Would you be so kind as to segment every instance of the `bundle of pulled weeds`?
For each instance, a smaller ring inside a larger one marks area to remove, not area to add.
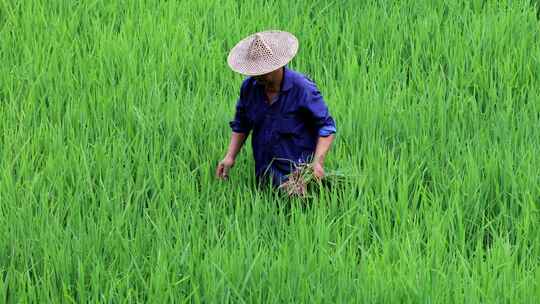
[[[310,189],[323,186],[324,185],[332,185],[345,180],[345,175],[335,171],[327,171],[322,179],[317,178],[314,173],[313,163],[301,163],[299,164],[294,164],[294,169],[291,174],[287,175],[287,180],[281,184],[278,188],[280,190],[288,196],[293,197],[305,198],[309,197]]]

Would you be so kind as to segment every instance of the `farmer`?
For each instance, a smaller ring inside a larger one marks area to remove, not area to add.
[[[250,132],[252,133],[252,145],[255,162],[255,171],[258,182],[269,181],[275,186],[281,185],[298,164],[312,163],[315,177],[321,180],[324,176],[324,159],[332,143],[336,130],[334,121],[329,112],[324,100],[315,83],[305,76],[286,67],[287,63],[296,55],[298,48],[298,40],[291,33],[280,31],[266,31],[251,35],[238,43],[229,53],[228,63],[232,70],[248,76],[242,84],[234,118],[230,123],[232,134],[227,153],[216,169],[216,177],[223,179],[227,178],[237,156]]]

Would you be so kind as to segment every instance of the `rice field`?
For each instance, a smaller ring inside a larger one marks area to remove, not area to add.
[[[84,1],[0,0],[0,294],[1,303],[391,303],[536,303],[540,297],[540,25],[535,1],[424,0],[390,1],[200,1]],[[287,199],[271,191],[256,189],[250,144],[244,147],[226,183],[214,179],[215,166],[225,153],[230,134],[229,126],[243,77],[232,72],[225,63],[229,50],[244,36],[267,29],[288,30],[300,39],[299,53],[288,67],[306,74],[318,84],[339,130],[324,167],[347,175],[346,181],[317,191],[310,200]]]

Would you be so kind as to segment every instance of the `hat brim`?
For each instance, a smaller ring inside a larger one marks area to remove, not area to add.
[[[250,58],[249,53],[250,46],[256,34],[253,34],[245,38],[236,44],[230,52],[227,60],[228,64],[232,70],[241,74],[251,76],[263,75],[283,67],[293,59],[297,53],[298,49],[298,39],[291,33],[283,31],[265,31],[257,34],[261,35],[272,51],[272,56],[268,57],[262,56],[258,58]]]

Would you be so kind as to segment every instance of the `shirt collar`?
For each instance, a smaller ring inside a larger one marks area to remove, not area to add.
[[[285,66],[284,69],[282,84],[282,91],[287,91],[291,89],[293,85],[293,80],[292,78],[293,76],[290,70]]]

